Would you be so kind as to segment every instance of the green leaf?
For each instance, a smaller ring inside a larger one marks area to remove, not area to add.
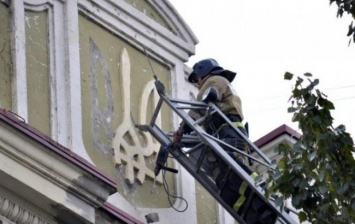
[[[303,189],[307,187],[308,185],[308,181],[306,179],[302,179],[304,180],[301,180],[300,185],[299,185],[301,189]]]
[[[351,34],[354,32],[354,28],[352,27],[353,23],[352,21],[351,24],[350,23],[349,28],[347,36],[353,35]]]
[[[308,77],[312,77],[312,74],[310,73],[305,73],[304,76]]]
[[[300,90],[300,94],[303,96],[306,95],[309,91],[307,88],[303,88]]]
[[[277,207],[281,207],[279,208],[283,207],[284,203],[283,197],[278,197],[275,201],[276,208]]]
[[[323,123],[322,122],[321,118],[319,117],[321,116],[315,116],[311,118],[313,119],[312,120],[319,124]]]
[[[293,165],[293,169],[297,170],[301,170],[303,168],[304,164],[302,163],[298,164],[295,164]]]
[[[313,161],[314,159],[317,155],[317,151],[316,150],[311,153],[309,154],[308,155],[307,157],[309,161]]]
[[[325,100],[324,104],[324,108],[330,110],[331,110],[335,109],[334,104],[331,102],[327,100]]]
[[[354,211],[355,209],[355,199],[354,201],[352,201],[351,207]]]
[[[273,174],[273,179],[276,181],[277,180],[282,176],[282,172],[276,171],[274,175]]]
[[[316,97],[314,95],[310,95],[306,100],[307,105],[308,104],[312,104],[311,105],[315,104],[316,100]]]
[[[347,219],[349,218],[349,213],[347,209],[345,208],[347,207],[343,207],[342,210],[341,215],[342,213],[342,218]]]
[[[292,179],[292,183],[293,187],[298,187],[299,186],[300,180],[301,179],[297,178],[293,180]]]
[[[326,186],[325,185],[321,185],[320,187],[319,185],[319,190],[321,194],[325,194],[328,190]]]
[[[288,109],[288,113],[292,113],[299,110],[299,108],[293,107],[289,107]]]
[[[354,145],[353,139],[349,136],[345,136],[342,138],[342,142],[348,145]]]
[[[275,159],[272,160],[270,165],[274,168],[275,168],[277,164],[277,160]],[[275,147],[274,151],[277,152],[277,150]]]
[[[298,214],[299,219],[300,223],[301,223],[307,220],[307,215],[304,211],[300,211]]]
[[[292,150],[296,152],[298,152],[302,150],[302,141],[298,141],[292,146]]]
[[[296,98],[301,96],[300,90],[298,89],[294,89],[293,92],[293,97],[295,97]]]
[[[296,83],[296,87],[301,85],[301,82],[302,84],[304,80],[302,78],[298,77]]]
[[[299,194],[295,195],[292,199],[292,203],[295,208],[299,208],[299,205],[301,201],[301,196]]]
[[[336,130],[334,131],[341,132],[342,132],[346,130],[346,129],[345,125],[341,125],[343,124],[340,125],[334,129]]]
[[[318,97],[321,97],[322,95],[322,94],[317,88],[316,92]]]
[[[291,80],[293,78],[293,74],[292,74],[288,72],[287,71],[284,75],[284,79],[287,80]]]
[[[323,181],[324,179],[325,174],[325,170],[324,169],[320,171],[319,176],[319,181]]]
[[[349,185],[347,182],[345,185],[337,189],[337,193],[341,195],[342,195],[349,189]]]
[[[330,134],[328,133],[323,133],[318,136],[318,140],[322,140],[329,139],[330,138]]]
[[[269,177],[278,181],[269,182],[273,186],[269,189],[275,193],[276,191],[286,198],[291,198],[294,205],[297,205],[296,209],[301,209],[304,211],[299,213],[299,218],[301,222],[308,221],[315,223],[352,223],[355,218],[355,171],[355,161],[352,154],[355,150],[353,140],[342,125],[334,130],[333,119],[330,111],[335,109],[333,103],[327,99],[327,95],[314,87],[319,84],[319,79],[314,79],[310,73],[306,73],[302,78],[298,77],[294,77],[295,86],[292,90],[292,94],[291,99],[292,105],[288,108],[288,112],[293,113],[292,120],[298,123],[298,127],[302,132],[302,136],[294,144],[290,144],[290,149],[285,147],[279,151],[279,155],[283,155],[276,167],[277,172],[271,173]],[[292,79],[294,75],[289,72],[285,74],[285,79]],[[344,1],[340,0],[337,3],[338,7],[343,7]],[[355,4],[355,0],[351,1]]]
[[[312,83],[312,86],[315,86],[319,84],[319,79],[315,79]]]
[[[294,113],[292,119],[291,118],[292,122],[296,122],[300,120],[300,118],[299,113]]]

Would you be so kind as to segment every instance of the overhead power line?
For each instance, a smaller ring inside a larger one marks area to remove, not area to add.
[[[343,86],[330,88],[324,89],[325,90],[333,90],[340,89],[351,88],[355,87],[355,85],[351,85],[347,86]]]
[[[287,109],[289,105],[285,107],[272,107],[270,108],[260,109],[253,111],[253,110],[248,113],[260,113],[272,111],[281,110],[287,111]],[[355,99],[355,96],[350,96],[352,97],[346,97],[334,99],[331,99],[332,102],[337,101],[348,100]],[[337,106],[336,104],[335,107]]]
[[[281,95],[265,96],[261,98],[250,99],[249,102],[257,101],[260,102],[262,100],[272,100],[282,98],[289,97],[291,96],[291,92],[290,91],[290,95]],[[323,91],[344,89],[351,88],[355,88],[355,85],[349,85],[347,86],[342,86],[330,88],[327,88],[323,90],[321,90],[325,95],[329,95]],[[345,98],[334,99],[336,100],[351,99],[355,97],[343,97]]]

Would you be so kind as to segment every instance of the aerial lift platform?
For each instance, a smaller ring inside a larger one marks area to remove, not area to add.
[[[155,87],[160,97],[151,120],[149,124],[139,125],[135,125],[139,130],[150,132],[153,136],[161,145],[156,162],[155,174],[158,175],[161,169],[174,172],[178,172],[172,168],[166,167],[166,162],[169,154],[181,164],[196,180],[200,182],[209,193],[233,216],[235,220],[242,224],[247,224],[246,215],[252,203],[255,198],[264,202],[275,214],[274,224],[277,220],[281,223],[296,224],[295,220],[290,217],[289,213],[276,206],[273,199],[266,199],[264,194],[263,185],[265,188],[265,182],[259,178],[253,179],[250,175],[240,163],[236,162],[229,153],[234,152],[246,158],[251,162],[255,162],[263,165],[271,170],[271,160],[247,138],[241,131],[234,127],[233,123],[224,115],[214,103],[208,102],[187,101],[172,98],[166,95],[164,86],[155,76]],[[214,179],[209,175],[204,166],[204,162],[206,158],[206,149],[211,150],[230,167],[230,172],[235,172],[240,179],[245,182],[250,190],[242,209],[244,210],[237,212],[226,203],[220,195],[220,190],[216,185]],[[249,153],[234,147],[207,133],[201,125],[207,119],[217,113],[224,119],[226,123],[235,129],[245,140],[249,146],[258,156],[257,158]],[[180,145],[173,143],[171,139],[172,132],[165,132],[159,127],[155,123],[158,114],[164,102],[169,107],[194,131],[189,135],[184,135]],[[198,120],[194,120],[188,115],[186,111],[191,109],[206,110],[206,115]]]

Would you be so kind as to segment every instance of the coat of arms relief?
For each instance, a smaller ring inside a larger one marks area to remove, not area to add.
[[[120,101],[120,105],[115,105],[114,100],[115,96],[113,93],[111,75],[99,48],[94,41],[90,38],[90,64],[91,88],[92,96],[91,103],[93,112],[92,119],[92,125],[93,143],[96,148],[106,155],[111,156],[117,169],[125,179],[127,183],[132,184],[136,183],[143,184],[146,178],[155,179],[154,168],[148,165],[146,161],[154,161],[160,146],[158,142],[148,133],[138,131],[135,127],[135,123],[144,124],[149,122],[147,118],[151,117],[149,108],[153,107],[158,104],[159,98],[158,93],[156,92],[153,79],[146,82],[142,89],[137,89],[131,79],[133,75],[131,70],[133,58],[132,60],[126,48],[122,49],[117,63],[119,74],[112,74],[119,76]],[[98,75],[102,76],[100,80],[106,80],[100,86],[105,88],[106,101],[104,106],[100,105],[99,100],[100,94],[98,82],[99,78]],[[111,122],[117,114],[117,108],[114,107],[119,107],[121,112],[120,117],[120,123],[113,127]],[[131,99],[131,91],[139,91],[139,99]],[[157,125],[161,126],[162,122],[161,114],[159,113],[156,120]],[[103,132],[106,136],[104,138],[108,138],[111,145],[104,141],[101,141]],[[158,183],[162,183],[162,177],[159,175],[156,179]],[[132,111],[132,103],[137,104],[133,109],[139,111]],[[137,119],[131,114],[138,114]]]

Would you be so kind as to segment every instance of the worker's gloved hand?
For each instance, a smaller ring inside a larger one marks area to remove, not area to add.
[[[182,138],[182,134],[181,134],[177,131],[173,133],[173,142],[176,143],[180,143]]]

